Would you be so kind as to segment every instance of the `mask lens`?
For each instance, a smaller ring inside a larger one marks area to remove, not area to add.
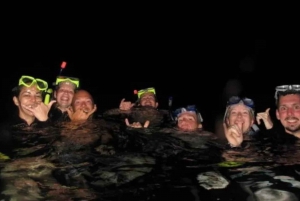
[[[296,91],[300,90],[300,85],[292,85],[292,89],[294,90],[298,90]]]
[[[276,100],[278,97],[278,92],[284,92],[288,90],[295,91],[300,91],[300,85],[280,85],[282,86],[277,86],[275,89],[275,96],[274,96]]]
[[[252,99],[246,98],[244,99],[243,100],[244,104],[249,107],[253,108],[254,107],[254,103]]]
[[[186,110],[189,111],[196,112],[196,108],[195,105],[190,105],[186,107]]]
[[[79,79],[74,77],[68,77],[60,76],[58,77],[57,77],[56,81],[56,85],[57,85],[62,82],[69,82],[73,84],[78,88],[79,86]]]
[[[155,89],[153,88],[146,88],[148,89],[143,89],[138,91],[138,98],[142,97],[140,96],[143,95],[145,93],[149,92],[155,94],[156,94]]]
[[[236,104],[240,102],[242,100],[239,98],[240,97],[234,96],[230,98],[228,102],[228,105]]]
[[[30,87],[34,81],[35,79],[33,77],[27,76],[22,76],[19,82],[19,85],[23,85],[27,87]]]
[[[284,91],[288,89],[288,85],[284,85],[276,87],[276,90],[279,91]]]
[[[36,79],[37,85],[40,90],[46,90],[48,87],[48,85],[46,81],[40,79]]]

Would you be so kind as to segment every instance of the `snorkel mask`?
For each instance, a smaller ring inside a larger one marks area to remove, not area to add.
[[[279,96],[280,93],[285,93],[283,92],[289,93],[289,92],[293,93],[298,92],[296,93],[300,93],[300,85],[280,85],[282,86],[277,86],[275,89],[275,94],[274,98],[277,100]]]
[[[188,106],[184,108],[184,107],[179,108],[174,111],[173,114],[173,118],[176,122],[178,120],[178,116],[182,113],[187,112],[195,113],[196,114],[198,123],[202,123],[203,121],[202,115],[200,113],[197,109],[195,105],[188,105]]]
[[[45,81],[41,79],[32,77],[32,76],[23,75],[19,80],[19,82],[18,86],[21,86],[30,87],[34,84],[36,84],[37,88],[41,91],[45,92],[46,91],[48,87],[48,83]]]
[[[153,88],[148,88],[137,91],[138,99],[140,99],[143,94],[148,93],[153,93],[155,96],[156,94],[155,88],[151,87]]]
[[[62,76],[58,76],[56,79],[55,85],[59,85],[60,83],[67,82],[74,84],[76,88],[79,88],[79,78],[71,77]]]

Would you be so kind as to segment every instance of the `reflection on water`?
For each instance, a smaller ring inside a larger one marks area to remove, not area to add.
[[[217,140],[205,135],[189,134],[179,135],[181,133],[167,134],[157,129],[140,129],[126,128],[110,121],[95,120],[84,124],[63,123],[54,128],[39,131],[16,129],[14,133],[15,144],[12,159],[1,157],[1,192],[3,200],[126,200],[254,200],[287,200],[292,201],[300,199],[300,161],[299,143],[293,144],[276,144],[269,142],[248,141],[245,148],[227,149]]]

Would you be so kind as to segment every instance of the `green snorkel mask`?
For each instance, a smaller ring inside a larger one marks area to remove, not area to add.
[[[34,84],[36,84],[38,89],[41,91],[46,91],[48,87],[48,83],[45,81],[41,79],[32,77],[32,76],[23,75],[19,80],[19,86],[31,87]]]
[[[139,100],[143,94],[148,93],[153,93],[155,96],[156,94],[155,88],[151,87],[153,88],[148,88],[140,90],[137,92],[138,98]]]
[[[56,80],[55,84],[58,85],[61,83],[66,82],[68,82],[74,84],[76,88],[79,88],[79,78],[71,77],[62,76],[58,76],[56,79]]]

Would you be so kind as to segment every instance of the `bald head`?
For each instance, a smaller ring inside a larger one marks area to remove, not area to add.
[[[90,112],[94,107],[94,101],[92,96],[88,91],[80,89],[74,95],[72,102],[72,107],[74,112],[75,112],[80,109],[85,111],[86,112]]]

